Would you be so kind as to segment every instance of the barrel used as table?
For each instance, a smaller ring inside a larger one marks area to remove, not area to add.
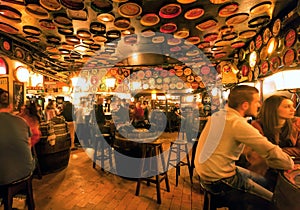
[[[42,136],[39,142],[35,145],[37,156],[38,161],[42,174],[47,174],[56,172],[62,170],[68,166],[70,155],[70,149],[71,143],[70,134],[66,122],[62,121],[51,121],[49,122],[45,122],[40,125],[40,129],[42,133]],[[50,142],[48,136],[54,136],[54,139]]]

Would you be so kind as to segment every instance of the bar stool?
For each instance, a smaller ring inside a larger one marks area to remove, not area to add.
[[[161,205],[161,200],[160,183],[164,180],[165,180],[166,188],[167,192],[170,192],[170,188],[169,183],[168,176],[165,164],[164,155],[163,157],[162,143],[157,143],[153,142],[151,143],[144,143],[142,146],[142,153],[141,170],[141,174],[140,178],[138,178],[137,182],[136,191],[135,195],[138,196],[140,192],[140,186],[142,181],[147,181],[147,185],[150,186],[150,183],[154,183],[156,185],[157,199],[157,203]],[[148,164],[148,170],[145,166],[145,161],[147,157],[151,157]],[[162,166],[162,172],[159,172],[160,170],[158,165],[159,161],[159,159],[160,159]],[[152,172],[153,172],[157,175],[152,176],[150,175],[149,177],[146,175]]]
[[[112,146],[113,144],[113,139],[114,137],[112,133],[110,131],[108,126],[107,128],[103,129],[103,133],[99,133],[95,134],[94,153],[93,164],[93,168],[96,168],[96,161],[99,160],[100,160],[101,166],[101,170],[104,171],[105,163],[106,159],[107,161],[108,159],[110,168],[114,167],[113,166],[112,156],[113,150]]]
[[[180,167],[183,166],[188,166],[188,169],[191,183],[193,183],[192,180],[191,167],[190,163],[188,147],[187,148],[188,142],[185,140],[176,140],[175,142],[171,142],[170,150],[169,153],[167,169],[169,170],[169,167],[170,165],[176,168],[176,186],[178,186],[178,178],[180,175]],[[184,153],[186,157],[186,162],[181,159],[181,153]],[[172,157],[172,154],[175,153],[175,157]]]
[[[26,196],[26,202],[29,210],[34,210],[35,208],[34,200],[33,196],[32,183],[32,172],[30,175],[22,179],[16,181],[12,183],[5,185],[0,185],[0,194],[3,199],[4,205],[4,210],[12,210],[13,198],[13,196],[19,193],[24,193]]]

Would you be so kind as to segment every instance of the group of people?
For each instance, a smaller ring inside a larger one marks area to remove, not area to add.
[[[293,102],[287,97],[279,95],[273,95],[266,99],[261,106],[259,92],[256,88],[244,85],[234,87],[231,91],[228,98],[228,103],[225,108],[213,114],[208,120],[200,136],[197,147],[195,161],[194,160],[196,170],[200,177],[200,181],[203,188],[209,192],[216,195],[224,195],[236,192],[240,201],[248,207],[252,205],[253,209],[273,209],[272,201],[274,188],[277,178],[278,170],[288,170],[293,169],[294,165],[292,157],[300,157],[300,122],[299,118],[295,117],[295,110]],[[244,153],[250,166],[246,169],[235,164]],[[232,209],[246,209],[240,202],[237,206],[233,206]],[[254,117],[255,119],[251,123],[247,122],[246,117]],[[254,199],[243,200],[243,197],[254,198],[255,202],[251,203]]]

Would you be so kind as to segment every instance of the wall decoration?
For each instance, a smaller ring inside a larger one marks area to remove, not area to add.
[[[14,81],[13,84],[13,111],[19,111],[21,107],[24,103],[24,84],[20,82]]]
[[[0,88],[5,89],[3,90],[9,91],[9,86],[8,77],[0,77]]]

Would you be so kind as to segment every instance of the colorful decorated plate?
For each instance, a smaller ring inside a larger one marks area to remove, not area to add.
[[[274,36],[276,37],[280,32],[281,28],[281,21],[279,18],[274,21],[272,29],[273,35]]]
[[[239,13],[232,15],[228,17],[227,17],[225,21],[227,25],[233,25],[240,24],[247,20],[249,16],[249,14],[247,13]]]
[[[1,23],[0,21],[0,31],[2,31],[6,33],[12,34],[16,34],[20,31],[18,29],[14,27],[9,24],[7,24],[3,22]]]
[[[279,56],[276,56],[270,59],[270,70],[273,72],[277,71],[279,67],[281,64],[281,60]]]
[[[286,48],[287,46],[287,48],[291,47],[296,43],[297,37],[297,33],[295,29],[289,29],[286,33],[284,39],[284,44]]]
[[[239,38],[246,39],[247,39],[251,38],[255,36],[257,32],[256,30],[245,30],[247,31],[243,31],[239,33]]]
[[[199,22],[201,23],[196,24],[196,28],[199,30],[204,31],[214,27],[217,25],[218,21],[214,19],[206,19],[206,20]]]
[[[165,23],[167,24],[163,24],[160,28],[160,32],[165,33],[172,33],[176,31],[177,29],[177,25],[174,23]]]
[[[13,8],[9,6],[4,5],[0,5],[0,16],[4,17],[10,20],[17,22],[21,22],[22,13],[16,9]]]
[[[59,0],[39,0],[39,3],[45,8],[50,11],[57,11],[61,9],[62,5],[61,5]]]

